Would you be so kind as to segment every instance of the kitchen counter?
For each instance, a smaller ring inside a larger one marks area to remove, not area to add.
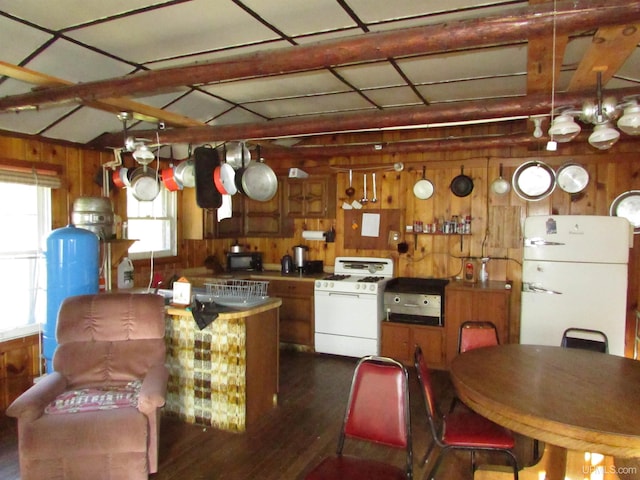
[[[166,308],[167,365],[170,375],[168,384],[165,411],[189,423],[216,427],[227,431],[242,432],[277,404],[278,387],[279,354],[278,343],[280,298],[270,298],[267,302],[251,308],[221,313],[210,325],[200,330],[189,310],[172,306]]]

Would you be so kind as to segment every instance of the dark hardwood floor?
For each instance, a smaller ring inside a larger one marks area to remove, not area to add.
[[[187,424],[166,415],[162,418],[159,472],[150,476],[150,480],[266,480],[299,479],[309,467],[334,451],[356,359],[289,351],[282,351],[281,358],[279,405],[246,432],[241,434],[224,432],[211,428]],[[415,479],[422,479],[426,469],[419,464],[430,439],[427,429],[425,412],[414,369],[410,368],[410,377]],[[14,419],[3,416],[0,425],[0,479],[19,480],[16,425]],[[438,475],[439,479],[471,480],[469,455],[454,453],[447,457]],[[446,410],[454,393],[447,372],[434,371],[434,381],[441,408]],[[346,452],[373,455],[377,458],[402,463],[403,453],[387,454],[385,450],[348,442]],[[531,441],[519,437],[516,452],[520,462],[525,464],[531,461]],[[501,456],[489,458],[479,456],[480,462],[503,463]]]

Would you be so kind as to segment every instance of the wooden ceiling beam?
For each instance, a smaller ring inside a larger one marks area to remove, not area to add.
[[[458,121],[461,119],[470,122],[483,120],[549,114],[551,107],[550,95],[542,93],[520,97],[437,104],[428,106],[399,108],[376,111],[318,115],[319,116],[287,118],[248,124],[239,124],[146,131],[136,131],[136,135],[144,136],[158,133],[160,143],[166,144],[183,143],[202,143],[237,140],[260,140],[342,132],[372,131],[395,127],[417,127]],[[592,99],[594,92],[561,93],[556,94],[555,102],[556,106],[580,104],[587,99]],[[120,133],[110,133],[102,136],[92,142],[95,147],[118,147],[123,139]],[[640,94],[640,86],[622,89],[608,90],[606,94],[620,98],[629,95]]]
[[[205,123],[177,114],[131,100],[130,98],[104,98],[99,101],[86,102],[85,105],[99,110],[111,112],[115,114],[122,112],[130,112],[136,120],[152,123],[163,122],[167,125],[174,127],[189,127],[206,125]],[[72,86],[76,85],[66,80],[12,64],[0,60],[0,75],[5,76],[40,87]]]
[[[312,70],[363,61],[370,61],[525,41],[532,37],[544,35],[554,23],[557,33],[564,35],[573,32],[640,21],[640,0],[560,0],[513,10],[502,16],[469,19],[397,30],[375,32],[286,48],[268,50],[238,55],[211,62],[137,73],[123,77],[74,85],[47,88],[28,93],[0,98],[0,111],[17,110],[70,102],[88,102],[110,97],[131,96],[169,91],[186,84],[195,85],[234,79],[251,78]]]
[[[583,57],[571,79],[568,90],[573,91],[584,90],[588,88],[595,88],[597,84],[597,77],[596,72],[602,72],[602,85],[606,84],[634,51],[640,41],[640,24],[627,24],[620,26],[612,26],[599,28],[595,34],[589,48]]]

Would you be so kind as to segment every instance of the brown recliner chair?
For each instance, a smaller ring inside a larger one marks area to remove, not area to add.
[[[19,453],[22,480],[41,479],[147,479],[149,474],[158,471],[159,408],[164,405],[168,374],[165,364],[164,319],[164,303],[162,297],[153,294],[107,293],[71,297],[64,300],[59,311],[56,334],[58,343],[53,359],[54,372],[45,376],[11,404],[5,413],[18,419]]]

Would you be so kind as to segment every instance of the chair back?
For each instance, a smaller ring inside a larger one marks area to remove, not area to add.
[[[408,381],[408,374],[406,368],[395,360],[383,357],[368,356],[361,359],[355,369],[345,417],[343,430],[345,436],[382,444],[398,448],[406,448],[410,441],[410,420]]]
[[[499,345],[499,339],[496,326],[492,322],[486,321],[468,321],[461,324],[459,335],[458,352],[463,353],[478,348]]]
[[[166,353],[164,337],[165,327],[164,302],[161,296],[150,294],[116,293],[104,293],[69,297],[62,302],[58,316],[56,335],[58,343],[53,359],[54,370],[58,371],[66,377],[71,387],[76,388],[98,385],[119,384],[142,378],[152,365],[164,365]]]
[[[414,353],[414,363],[421,389],[429,423],[434,440],[439,438],[436,422],[441,420],[442,416],[437,408],[436,399],[432,386],[430,373],[421,348],[419,345],[416,345]]]
[[[604,332],[596,330],[572,327],[565,330],[562,337],[561,346],[565,348],[573,348],[589,350],[605,353],[608,353],[608,338]]]

